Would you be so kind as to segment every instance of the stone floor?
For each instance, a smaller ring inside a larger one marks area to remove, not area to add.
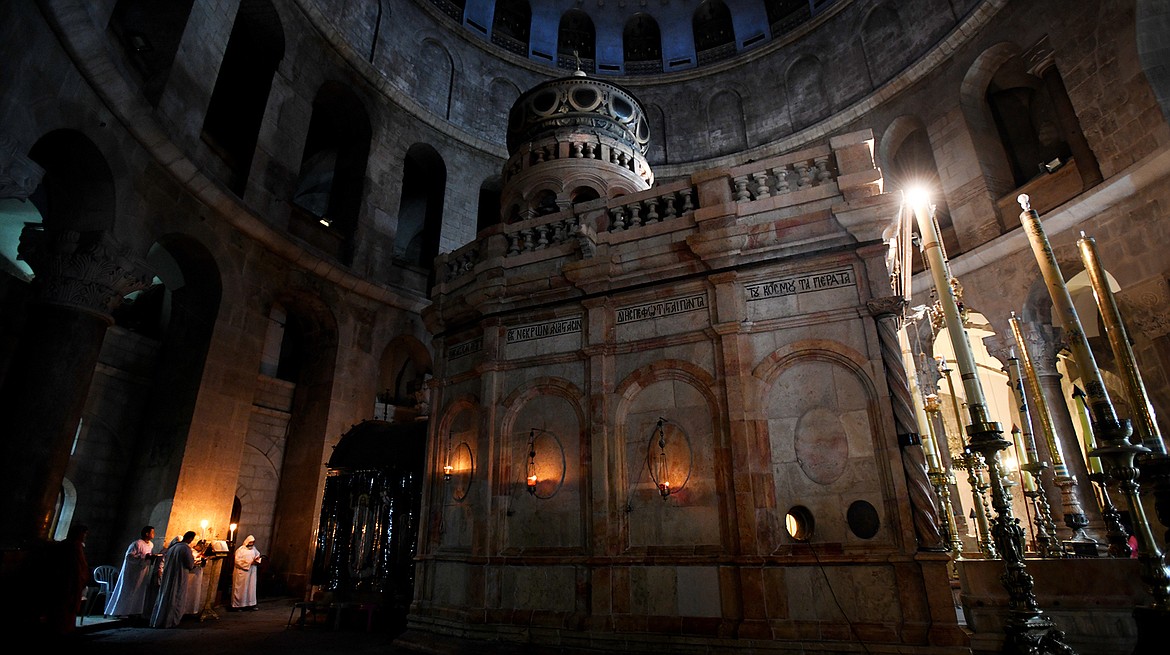
[[[394,648],[392,642],[399,630],[376,618],[367,632],[367,616],[359,611],[342,614],[341,622],[334,621],[334,616],[309,617],[304,626],[296,626],[300,611],[294,611],[294,598],[261,599],[258,611],[233,612],[217,609],[218,618],[207,617],[202,622],[195,616],[185,617],[180,625],[171,629],[155,629],[128,620],[106,619],[99,615],[84,617],[71,644],[91,655],[156,655],[167,652],[183,653],[194,652],[222,655],[258,655],[295,653],[299,655],[357,655],[370,654],[391,655],[404,652]]]

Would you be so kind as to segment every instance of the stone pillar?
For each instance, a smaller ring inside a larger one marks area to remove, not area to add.
[[[897,335],[899,329],[898,316],[906,301],[899,297],[885,297],[870,301],[866,304],[876,320],[882,362],[889,391],[913,516],[914,530],[920,550],[941,551],[949,550],[948,545],[944,544],[940,530],[940,514],[936,505],[927,469],[908,381],[902,360],[901,347]]]
[[[1083,448],[1078,439],[1061,383],[1062,376],[1056,368],[1057,356],[1063,345],[1059,336],[1059,329],[1049,325],[1032,325],[1024,334],[1039,383],[1049,409],[1053,427],[1065,457],[1065,464],[1070,477],[1064,480],[1055,480],[1055,484],[1067,487],[1067,493],[1061,494],[1077,501],[1075,505],[1057,500],[1056,505],[1050,500],[1051,507],[1061,507],[1065,526],[1076,532],[1075,524],[1083,525],[1085,536],[1099,543],[1105,543],[1105,525],[1097,499],[1092,492]],[[1037,444],[1038,454],[1049,462],[1053,461],[1051,451],[1044,439],[1038,439]],[[1034,434],[1042,434],[1042,426],[1032,425]],[[1077,504],[1083,514],[1077,517]],[[1062,529],[1061,538],[1068,536]]]
[[[5,417],[7,437],[5,455],[14,465],[0,483],[0,515],[5,517],[0,533],[0,547],[18,547],[47,537],[75,436],[85,404],[105,332],[113,322],[111,312],[128,292],[145,288],[150,280],[145,264],[128,256],[108,231],[81,232],[48,229],[30,223],[23,231],[18,254],[34,269],[33,301],[28,308],[24,330],[0,392],[0,416]]]

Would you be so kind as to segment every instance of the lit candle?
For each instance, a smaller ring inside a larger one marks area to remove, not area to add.
[[[229,541],[234,542],[234,537],[237,527],[237,523],[231,523],[229,526]]]
[[[202,534],[203,537],[206,537],[207,530],[209,525],[209,521],[205,519],[200,522]]]

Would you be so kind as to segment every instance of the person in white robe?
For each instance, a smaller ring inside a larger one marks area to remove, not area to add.
[[[140,538],[131,543],[126,550],[117,582],[104,608],[104,615],[118,617],[140,617],[148,610],[147,593],[151,586],[151,577],[156,559],[153,555],[155,529],[151,526],[144,526],[140,533]]]
[[[257,581],[262,555],[255,545],[255,536],[249,535],[235,552],[232,581],[232,592],[231,607],[235,610],[257,610]]]
[[[193,550],[190,545],[196,536],[195,531],[187,531],[181,541],[172,543],[164,553],[162,579],[150,622],[150,627],[165,628],[177,626],[186,612],[186,595],[189,573],[194,570],[196,563]]]

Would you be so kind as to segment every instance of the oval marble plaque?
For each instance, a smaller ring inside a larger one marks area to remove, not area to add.
[[[829,484],[841,477],[845,470],[849,454],[848,441],[844,427],[838,415],[828,409],[819,407],[806,411],[799,419],[795,433],[795,450],[799,465],[808,478],[820,484]]]

